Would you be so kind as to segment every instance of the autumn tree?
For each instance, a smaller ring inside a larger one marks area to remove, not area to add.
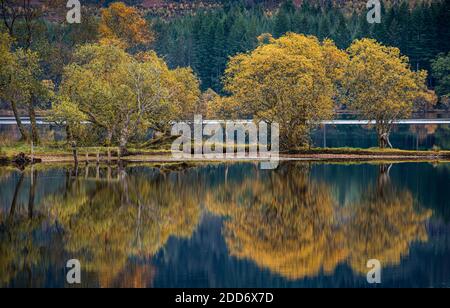
[[[2,70],[0,74],[0,98],[10,103],[23,140],[29,140],[29,134],[22,124],[19,112],[19,107],[27,109],[31,122],[31,138],[35,145],[40,142],[36,120],[36,116],[35,109],[36,105],[48,99],[52,89],[52,83],[43,79],[43,75],[40,65],[40,58],[36,52],[29,50],[20,48],[14,51],[11,50],[12,39],[6,34],[0,34],[0,51],[2,58]]]
[[[345,53],[337,49],[332,42],[328,40],[321,42],[315,37],[290,33],[278,39],[269,39],[269,43],[260,45],[254,51],[231,58],[226,71],[225,88],[241,106],[258,120],[263,120],[269,123],[276,122],[280,124],[280,145],[285,149],[292,149],[309,143],[309,134],[312,127],[322,120],[332,118],[334,104],[333,99],[337,94],[336,80],[340,68],[346,60]]]
[[[61,127],[65,127],[66,133],[66,139],[69,145],[71,145],[73,149],[74,160],[77,164],[77,147],[88,140],[88,135],[92,135],[92,125],[88,125],[88,116],[81,111],[76,104],[66,97],[62,96],[56,96],[53,102],[51,115],[47,118]]]
[[[108,8],[101,11],[101,19],[99,29],[100,39],[105,43],[110,43],[114,42],[124,48],[130,48],[151,43],[153,40],[153,34],[150,32],[149,27],[136,8],[128,6],[121,2],[113,2]]]
[[[145,132],[150,128],[159,131],[166,131],[170,122],[180,118],[198,99],[199,93],[197,80],[190,70],[182,69],[170,70],[162,59],[153,52],[140,53],[135,56],[130,55],[122,49],[113,45],[89,44],[80,47],[74,54],[75,62],[66,67],[60,91],[60,95],[71,100],[81,112],[85,114],[91,123],[104,129],[106,133],[106,145],[112,145],[115,138],[120,148],[121,154],[126,155],[128,141],[139,132]]]
[[[21,139],[25,141],[29,139],[28,133],[21,120],[18,109],[18,104],[20,101],[19,95],[21,91],[16,91],[17,81],[15,72],[17,67],[17,57],[11,50],[12,39],[7,33],[0,33],[0,63],[2,68],[0,72],[0,99],[9,103],[12,110],[21,135]]]
[[[408,58],[400,54],[400,49],[393,47],[387,47],[371,39],[355,40],[347,50],[350,59],[345,80],[345,96],[344,100],[349,108],[359,113],[362,118],[375,121],[375,126],[378,137],[378,143],[380,148],[392,147],[388,137],[396,120],[409,117],[412,112],[415,100],[422,96],[428,96],[425,80],[427,75],[425,71],[411,71]]]

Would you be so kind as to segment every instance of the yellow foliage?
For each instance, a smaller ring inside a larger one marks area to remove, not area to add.
[[[320,183],[309,182],[307,169],[304,165],[296,168],[279,171],[264,179],[250,179],[241,184],[237,188],[232,184],[229,191],[226,186],[216,192],[216,199],[209,197],[207,205],[217,214],[225,215],[231,217],[225,222],[224,233],[227,244],[231,254],[240,258],[250,259],[260,266],[267,268],[290,279],[300,279],[306,277],[313,277],[322,271],[329,273],[348,256],[343,230],[339,227],[335,215],[338,210],[328,187]]]
[[[384,187],[382,190],[377,190],[369,189],[357,204],[350,206],[348,216],[349,222],[346,226],[346,238],[348,242],[348,247],[351,252],[349,263],[354,270],[360,273],[367,273],[367,269],[366,264],[368,260],[375,259],[379,260],[383,266],[390,266],[399,264],[402,257],[408,256],[410,243],[417,241],[427,241],[427,234],[424,222],[431,217],[431,211],[419,212],[414,208],[413,202],[413,198],[410,192],[404,191],[394,191]]]
[[[333,197],[330,187],[324,183],[310,180],[307,167],[287,165],[265,177],[253,177],[238,184],[225,184],[208,195],[205,200],[208,210],[217,215],[228,217],[225,222],[223,231],[227,245],[231,254],[237,257],[254,261],[258,266],[266,268],[289,279],[299,279],[316,276],[322,272],[331,274],[340,263],[347,262],[357,273],[367,273],[366,262],[371,259],[379,259],[384,266],[399,264],[401,257],[407,256],[410,244],[416,241],[427,241],[425,223],[430,217],[431,211],[421,212],[414,208],[412,195],[407,191],[395,191],[386,183],[374,190],[370,186],[359,202],[344,208],[339,207]]]
[[[151,43],[153,40],[153,35],[150,31],[145,19],[142,18],[138,10],[134,7],[130,7],[121,2],[114,2],[107,9],[103,9],[101,13],[101,20],[99,25],[100,41],[105,44],[114,44],[126,48],[130,48],[138,45]]]
[[[84,185],[73,188],[68,195],[47,198],[44,203],[54,221],[64,230],[64,237],[65,249],[80,259],[85,271],[97,273],[102,286],[107,286],[112,284],[128,263],[129,258],[134,256],[141,257],[152,257],[166,242],[170,236],[183,237],[189,237],[198,225],[200,214],[198,192],[193,188],[188,188],[177,181],[171,182],[166,182],[159,179],[151,180],[134,177],[127,177],[119,183],[100,186],[94,191],[90,191]],[[172,193],[177,190],[177,194]]]
[[[347,50],[350,60],[346,73],[345,82],[346,95],[343,100],[350,108],[359,112],[364,119],[376,120],[376,126],[380,147],[386,147],[387,139],[381,137],[389,135],[394,120],[410,117],[415,101],[420,98],[432,99],[426,88],[425,80],[427,75],[426,71],[415,72],[410,69],[409,60],[406,56],[401,55],[398,48],[384,46],[372,39],[355,40]]]
[[[254,51],[244,54],[239,54],[231,59],[226,70],[225,89],[231,93],[234,100],[240,104],[242,109],[256,118],[270,123],[275,122],[280,123],[280,138],[281,146],[285,148],[297,147],[309,142],[308,135],[311,128],[321,120],[330,119],[333,113],[333,99],[337,94],[337,88],[336,79],[340,78],[347,58],[344,52],[338,50],[331,41],[327,40],[322,43],[315,37],[290,33],[278,39],[269,38],[265,44],[261,44]]]

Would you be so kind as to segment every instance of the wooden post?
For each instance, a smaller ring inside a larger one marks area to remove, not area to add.
[[[89,154],[90,153],[86,152],[85,157],[85,163],[88,164],[89,164]]]
[[[72,141],[72,149],[74,161],[76,168],[78,167],[78,161],[77,150],[77,146],[75,141]]]
[[[111,152],[109,147],[108,146],[107,151],[108,162],[110,165],[111,161]]]
[[[97,150],[97,165],[100,164],[100,150]]]

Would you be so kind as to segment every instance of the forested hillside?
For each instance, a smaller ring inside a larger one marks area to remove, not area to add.
[[[317,36],[319,39],[330,38],[334,40],[339,48],[347,48],[354,39],[366,37],[373,38],[386,45],[399,47],[402,53],[408,56],[414,69],[424,69],[428,71],[428,86],[433,89],[437,85],[433,76],[444,76],[448,73],[444,60],[440,61],[441,65],[435,65],[438,72],[433,75],[431,69],[432,60],[437,58],[438,54],[450,52],[450,0],[404,1],[383,1],[381,24],[367,24],[366,17],[365,1],[323,0],[144,0],[123,0],[128,4],[137,9],[146,20],[153,39],[139,48],[143,50],[154,49],[167,63],[171,68],[190,66],[199,78],[202,90],[212,89],[216,92],[224,94],[222,81],[224,70],[230,56],[254,49],[258,43],[258,36],[264,33],[270,33],[276,38],[288,32],[294,32]],[[33,0],[30,4],[46,3],[45,10],[35,12],[28,24],[20,18],[16,20],[14,33],[9,34],[16,39],[15,46],[33,50],[40,55],[43,73],[47,79],[51,79],[57,87],[61,79],[63,67],[70,62],[75,46],[95,41],[98,36],[97,27],[102,9],[108,7],[112,0],[93,1],[83,1],[83,18],[81,24],[69,25],[63,21],[67,11],[64,0]],[[0,28],[4,30],[10,19],[6,14],[7,22],[3,21]],[[2,3],[14,3],[14,1],[2,0]]]
[[[159,18],[151,18],[156,35],[155,48],[168,62],[170,66],[191,66],[201,79],[203,89],[212,88],[216,91],[222,91],[221,79],[228,57],[238,53],[253,49],[257,44],[257,37],[261,34],[267,32],[277,37],[289,31],[314,35],[321,39],[332,38],[340,48],[346,48],[355,39],[365,37],[374,38],[387,45],[399,47],[404,54],[410,57],[411,64],[416,69],[430,69],[430,62],[438,53],[450,51],[450,1],[434,1],[411,6],[411,2],[397,1],[392,5],[382,7],[382,23],[371,25],[366,22],[366,11],[354,9],[351,13],[338,7],[326,5],[330,1],[316,1],[324,4],[317,6],[306,3],[299,6],[290,1],[284,1],[279,9],[267,12],[266,7],[256,5],[259,1],[254,1],[235,1],[237,5],[228,5],[212,11],[201,11],[196,14],[169,19]],[[345,4],[349,7],[362,1],[337,1],[341,6]],[[429,79],[429,85],[433,86],[433,80]]]

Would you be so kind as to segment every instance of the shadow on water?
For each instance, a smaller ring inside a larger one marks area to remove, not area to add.
[[[20,172],[9,169],[0,170],[0,286],[68,286],[65,280],[65,262],[70,259],[79,259],[82,265],[82,286],[101,287],[188,287],[368,286],[365,279],[367,260],[376,258],[382,263],[385,286],[425,285],[440,286],[450,284],[445,257],[450,255],[449,228],[437,194],[445,194],[445,187],[436,184],[449,179],[450,169],[448,165],[433,166],[429,164],[368,165],[332,165],[284,162],[277,171],[263,171],[252,163],[200,165],[191,168],[142,166],[123,166],[84,165],[77,167],[43,167]],[[437,186],[425,196],[425,188],[418,188],[416,178],[426,178]],[[429,251],[439,251],[434,257]]]

